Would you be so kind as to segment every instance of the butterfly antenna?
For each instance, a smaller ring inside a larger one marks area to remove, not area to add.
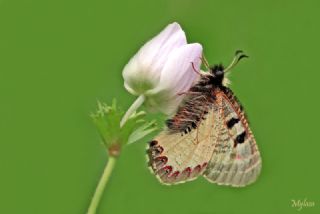
[[[200,58],[205,67],[209,70],[210,70],[210,67],[208,62],[203,53],[201,58],[200,56]]]
[[[250,56],[245,55],[243,51],[241,50],[237,50],[235,53],[235,55],[232,61],[229,66],[225,69],[224,68],[224,73],[225,73],[229,71],[238,64],[239,61],[244,58],[248,58]]]

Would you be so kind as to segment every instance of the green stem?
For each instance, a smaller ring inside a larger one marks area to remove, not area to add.
[[[115,165],[116,159],[120,152],[120,148],[118,148],[116,143],[114,148],[108,148],[109,152],[109,158],[108,163],[107,163],[101,178],[99,182],[88,209],[87,214],[95,214],[100,201],[105,188],[113,169]],[[129,108],[125,114],[122,118],[120,123],[120,127],[122,127],[126,122],[131,115],[142,105],[145,100],[145,99],[144,95],[140,95]]]
[[[93,197],[90,204],[87,214],[95,214],[100,201],[102,195],[106,185],[110,177],[112,171],[115,165],[116,159],[116,157],[110,156],[109,157],[108,163],[107,163],[102,176],[99,182]]]

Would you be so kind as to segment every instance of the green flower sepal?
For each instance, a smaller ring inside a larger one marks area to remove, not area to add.
[[[128,118],[122,126],[120,126],[120,122],[124,115],[124,113],[121,109],[117,107],[116,100],[114,99],[111,106],[104,103],[98,102],[98,108],[96,113],[91,114],[91,117],[98,130],[99,133],[102,138],[104,144],[108,150],[109,155],[117,157],[120,154],[122,146],[136,142],[157,129],[157,126],[155,121],[148,122],[144,120],[146,114],[144,111],[134,112]]]

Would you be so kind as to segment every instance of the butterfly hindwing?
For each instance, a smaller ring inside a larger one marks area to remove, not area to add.
[[[219,110],[212,108],[196,129],[193,129],[189,132],[183,135],[179,132],[171,132],[168,128],[162,132],[150,143],[148,151],[149,164],[152,170],[162,183],[169,184],[179,183],[195,179],[206,169],[208,163],[211,158],[217,136],[214,131],[217,127],[215,121],[221,119],[216,117],[220,115],[214,112]]]
[[[249,127],[245,116],[237,100],[233,95],[229,88],[226,93],[222,92],[216,94],[217,100],[216,104],[221,106],[220,107],[221,120],[217,123],[219,135],[215,144],[211,160],[210,160],[206,169],[203,174],[206,179],[212,182],[223,185],[240,186],[244,186],[255,181],[261,170],[261,158],[253,135]]]

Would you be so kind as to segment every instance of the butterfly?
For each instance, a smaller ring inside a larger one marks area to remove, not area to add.
[[[151,170],[163,184],[176,184],[193,180],[201,175],[209,181],[221,185],[228,185],[238,187],[245,186],[255,181],[260,173],[261,169],[261,157],[254,137],[249,127],[247,118],[240,103],[228,86],[228,80],[224,75],[243,58],[248,57],[241,51],[236,51],[235,57],[230,65],[225,69],[221,64],[209,67],[207,62],[204,61],[209,71],[208,72],[198,71],[200,77],[197,83],[192,86],[188,92],[186,92],[184,100],[173,117],[167,120],[165,129],[149,143],[147,150],[148,163]]]

